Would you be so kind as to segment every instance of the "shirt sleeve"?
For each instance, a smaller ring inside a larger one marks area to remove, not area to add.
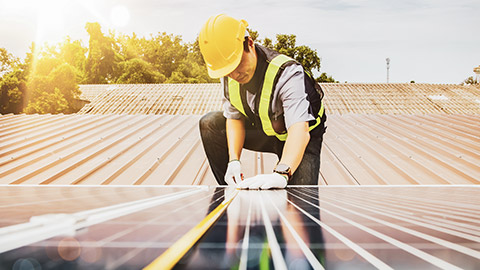
[[[225,118],[230,119],[240,119],[242,118],[242,114],[231,104],[227,97],[226,95],[225,97],[227,91],[223,91],[224,93],[222,100],[223,114]],[[221,79],[222,89],[225,89],[225,87],[228,87],[224,85],[224,81],[225,80]]]
[[[300,65],[294,64],[285,67],[277,83],[275,91],[278,91],[278,97],[280,100],[283,108],[285,123],[287,130],[294,124],[300,122],[307,122],[315,119],[315,117],[309,113],[309,102],[307,99],[304,77],[305,75],[303,69]]]

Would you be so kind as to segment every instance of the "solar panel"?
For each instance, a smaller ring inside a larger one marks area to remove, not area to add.
[[[223,187],[187,186],[0,186],[0,213],[2,217],[0,231],[0,269],[132,269],[167,266],[161,256],[178,247],[181,241],[192,243],[179,258],[168,257],[175,269],[257,269],[261,268],[290,269],[432,269],[478,269],[480,262],[480,186],[465,186],[306,186],[290,187],[284,190],[237,190]],[[214,223],[205,233],[201,232],[199,240],[184,238],[211,219]],[[217,213],[217,218],[210,218]]]

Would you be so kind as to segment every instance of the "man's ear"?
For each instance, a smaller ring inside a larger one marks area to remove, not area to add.
[[[248,39],[248,44],[249,52],[253,51],[255,50],[254,43],[253,39],[249,36],[247,37]]]

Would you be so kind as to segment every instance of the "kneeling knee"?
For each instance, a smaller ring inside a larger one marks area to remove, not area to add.
[[[213,130],[218,129],[220,122],[221,121],[225,122],[225,118],[223,116],[222,112],[210,112],[201,117],[199,121],[199,123],[200,131]]]

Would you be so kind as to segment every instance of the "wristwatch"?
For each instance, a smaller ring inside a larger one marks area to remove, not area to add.
[[[277,165],[273,171],[274,172],[284,175],[286,175],[288,179],[287,180],[287,181],[290,180],[291,176],[291,170],[290,166],[289,166],[285,164],[277,164]]]

